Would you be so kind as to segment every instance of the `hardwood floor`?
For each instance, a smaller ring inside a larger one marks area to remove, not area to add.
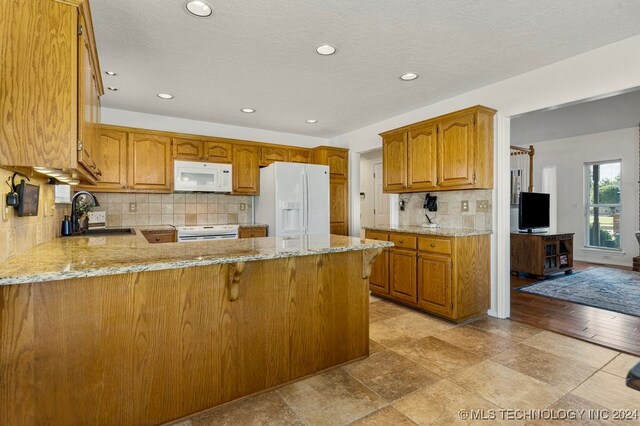
[[[521,276],[511,276],[511,315],[510,319],[539,327],[543,329],[556,332],[620,351],[640,356],[640,317],[633,316],[559,300],[515,291],[518,287],[538,281],[538,279]],[[585,270],[599,265],[576,261],[574,271]]]

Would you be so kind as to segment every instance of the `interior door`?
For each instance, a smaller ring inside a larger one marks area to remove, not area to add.
[[[390,214],[389,210],[390,200],[390,196],[384,193],[383,171],[383,167],[382,163],[376,163],[374,166],[374,226],[389,225],[390,221]]]

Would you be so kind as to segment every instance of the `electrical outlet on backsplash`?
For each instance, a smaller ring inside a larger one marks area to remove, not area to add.
[[[186,225],[236,224],[251,224],[253,219],[253,196],[235,196],[222,194],[200,193],[148,194],[102,193],[95,193],[100,203],[100,207],[95,210],[106,211],[107,221],[107,226],[134,226],[167,225],[181,226]],[[130,208],[130,204],[135,204],[134,212]]]
[[[423,204],[426,193],[401,194],[399,199],[406,200],[406,205],[404,211],[398,209],[399,225],[415,225],[419,226],[428,223],[425,212],[432,221],[442,227],[447,228],[485,230],[492,230],[492,190],[466,190],[464,191],[444,191],[429,193],[433,196],[437,196],[438,212],[431,212],[424,209]],[[468,201],[468,211],[462,211],[462,200]]]

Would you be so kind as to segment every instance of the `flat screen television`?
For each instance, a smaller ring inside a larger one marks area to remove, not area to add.
[[[550,224],[550,195],[546,193],[521,192],[519,199],[519,214],[518,227],[521,232],[534,232],[535,229],[538,233],[541,228],[548,228]]]
[[[30,184],[23,180],[19,183],[17,190],[19,202],[18,209],[18,217],[29,216],[38,216],[39,192],[39,186]]]

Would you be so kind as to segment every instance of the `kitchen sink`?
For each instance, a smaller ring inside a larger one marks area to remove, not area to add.
[[[83,232],[79,234],[75,234],[74,236],[94,236],[117,235],[134,235],[136,231],[132,228],[99,228],[97,229],[90,229]]]

